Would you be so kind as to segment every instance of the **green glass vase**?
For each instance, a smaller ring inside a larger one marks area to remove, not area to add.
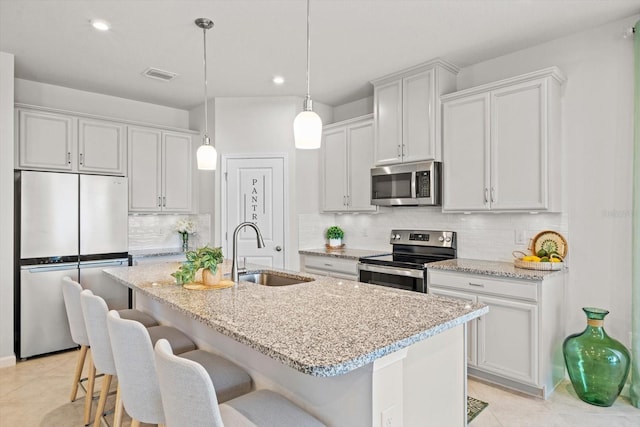
[[[579,398],[588,403],[599,406],[611,406],[619,395],[626,381],[630,366],[630,354],[626,347],[618,341],[608,336],[603,327],[605,317],[610,311],[597,308],[586,307],[582,309],[587,315],[587,328],[582,332],[568,336],[563,343],[563,352],[566,365],[571,382]]]

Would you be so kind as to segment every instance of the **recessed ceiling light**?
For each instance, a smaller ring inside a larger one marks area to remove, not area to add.
[[[96,19],[94,19],[90,21],[93,27],[98,30],[101,31],[107,31],[110,29],[110,25],[107,21]]]
[[[278,85],[282,85],[283,84],[285,80],[284,77],[280,76],[274,76],[272,80],[274,84]]]

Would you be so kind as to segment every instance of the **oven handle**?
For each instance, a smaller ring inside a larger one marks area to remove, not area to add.
[[[358,270],[368,271],[373,272],[401,276],[411,277],[413,278],[424,279],[424,270],[404,269],[392,267],[385,267],[376,265],[359,263],[358,266]]]

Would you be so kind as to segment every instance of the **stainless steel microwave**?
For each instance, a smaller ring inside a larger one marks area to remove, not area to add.
[[[441,204],[441,162],[425,161],[423,162],[408,163],[371,168],[371,204],[383,206],[436,206]]]

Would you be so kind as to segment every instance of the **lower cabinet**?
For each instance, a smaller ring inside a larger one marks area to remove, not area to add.
[[[358,261],[349,259],[339,258],[328,256],[303,255],[301,265],[304,272],[349,280],[358,281],[358,271],[357,267]]]
[[[562,273],[553,274],[542,280],[525,280],[443,271],[428,270],[428,290],[430,294],[485,304],[490,308],[488,314],[470,322],[468,326],[467,347],[468,375],[492,382],[530,394],[545,398],[549,395],[564,376],[564,364],[561,347],[565,335],[561,313],[562,312],[564,277]]]

